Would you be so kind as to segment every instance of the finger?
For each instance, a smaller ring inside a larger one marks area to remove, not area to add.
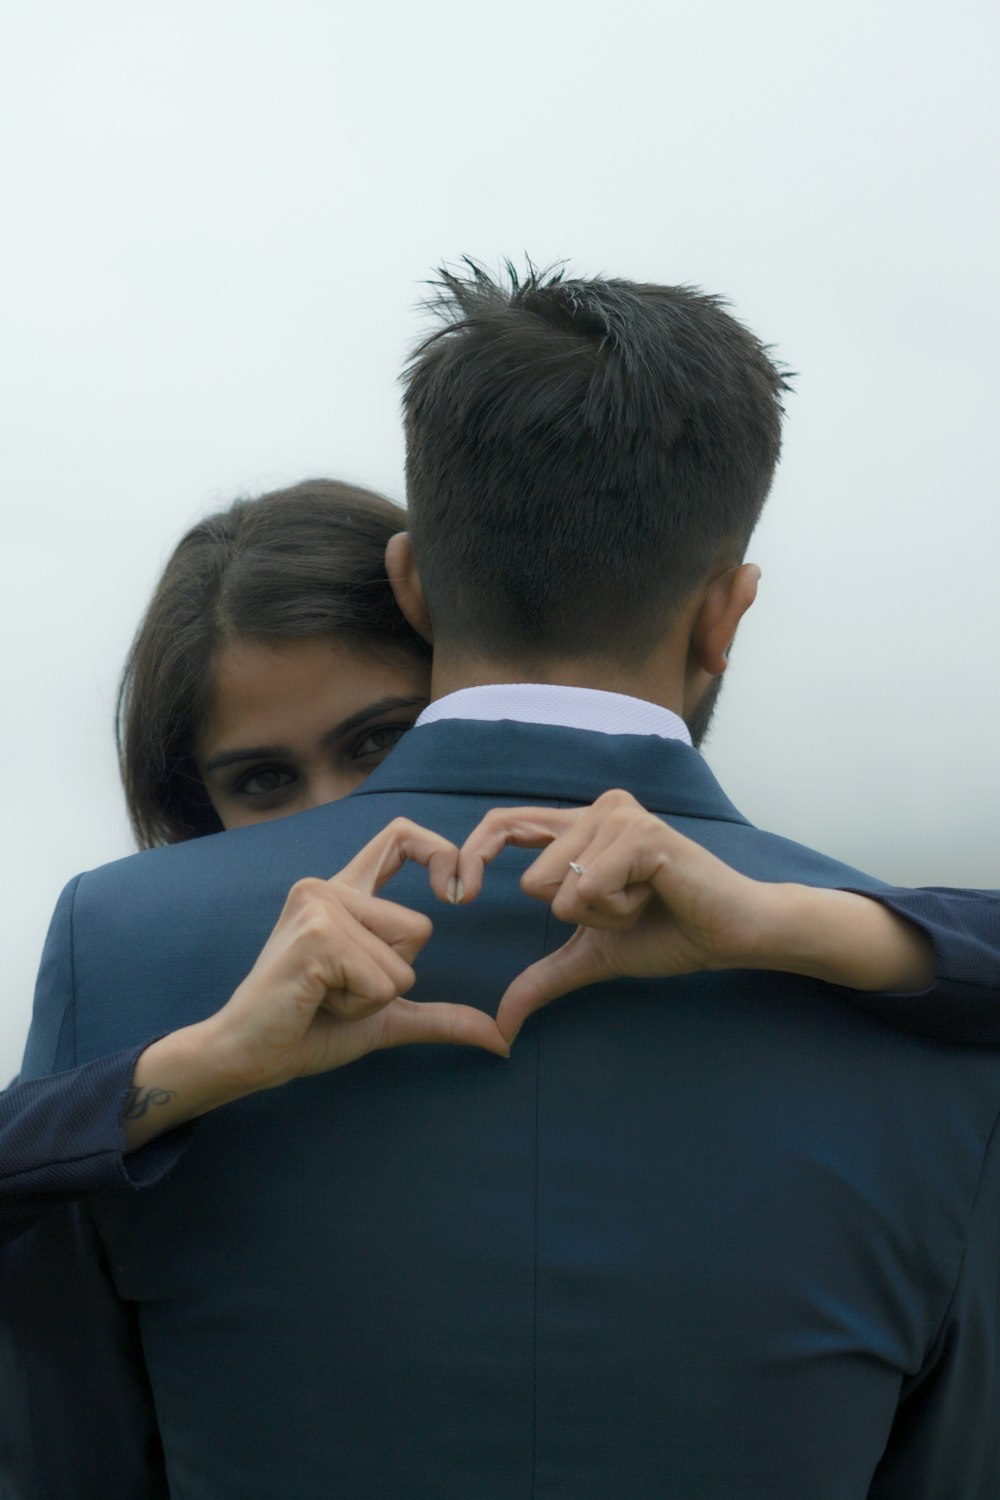
[[[289,961],[323,973],[328,988],[342,988],[344,967],[352,954],[363,953],[383,968],[401,992],[415,981],[409,964],[432,930],[429,918],[394,904],[325,882],[310,882],[289,920]]]
[[[572,864],[563,862],[560,841],[550,846],[522,876],[522,886],[528,894],[550,902],[554,914],[562,920],[597,926],[626,926],[635,919],[655,889],[663,885],[665,867],[680,854],[687,861],[706,852],[636,804],[618,808],[596,826],[591,842],[574,854]]]
[[[354,990],[382,1003],[411,987],[415,979],[408,954],[418,951],[430,922],[396,907],[387,917],[378,912],[380,901],[345,889],[335,893],[326,883],[314,882],[304,891],[302,882],[290,896],[291,909],[276,929],[261,957],[267,954],[269,968],[315,1004],[321,1003],[329,991]],[[381,921],[393,936],[416,934],[416,940],[397,948],[371,928]],[[391,984],[391,992],[386,994],[385,983]]]
[[[329,898],[341,902],[348,918],[364,928],[377,939],[393,948],[406,963],[411,964],[432,935],[433,925],[429,916],[384,898],[353,890],[349,887],[338,888],[335,881],[329,883]]]
[[[643,822],[624,829],[618,838],[588,864],[580,881],[581,897],[595,906],[615,891],[639,885],[655,891],[667,907],[688,906],[698,894],[721,895],[724,888],[744,884],[745,878],[703,847],[659,819],[649,815]]]
[[[522,879],[522,887],[526,893],[548,901],[561,884],[569,865],[583,864],[584,859],[613,840],[623,823],[636,818],[651,818],[630,794],[618,788],[604,793],[589,806],[572,809],[533,808],[495,809],[488,814],[462,847],[459,869],[467,893],[477,894],[483,877],[483,868],[507,843],[529,848],[547,846]]]
[[[447,1003],[420,1003],[398,999],[379,1017],[383,1030],[377,1047],[384,1048],[417,1043],[432,1043],[478,1047],[502,1057],[509,1057],[509,1046],[494,1018],[472,1007]]]
[[[457,847],[452,842],[408,819],[396,818],[377,835],[333,878],[338,882],[369,894],[377,893],[409,860],[418,863],[429,869],[432,886],[437,894],[445,895],[448,879],[454,875],[458,857]]]
[[[598,948],[584,931],[578,930],[562,947],[522,971],[505,991],[497,1012],[497,1026],[511,1044],[524,1022],[529,1016],[555,999],[574,990],[609,977],[610,969],[601,959]]]
[[[591,845],[581,851],[577,860],[565,870],[561,865],[550,871],[532,867],[521,880],[527,892],[549,900],[553,914],[562,921],[602,928],[619,929],[632,925],[654,894],[654,883],[667,860],[663,845],[670,832],[657,820],[651,820],[652,826],[619,830],[602,829]]]
[[[474,899],[481,889],[485,867],[508,845],[526,848],[540,847],[563,834],[581,815],[585,809],[558,809],[543,807],[493,808],[481,821],[464,842],[459,853],[457,874],[462,886],[464,901]]]
[[[521,886],[525,893],[537,899],[551,902],[555,896],[564,886],[575,890],[617,835],[617,829],[604,820],[595,817],[592,809],[588,809],[585,817],[552,843],[535,859],[521,877]]]
[[[338,982],[330,985],[322,1003],[322,1008],[346,1020],[358,1019],[384,1008],[396,999],[402,990],[410,988],[415,980],[414,972],[398,958],[394,951],[382,945],[379,953],[368,952],[359,942],[348,953],[340,955],[336,965]]]
[[[522,879],[522,889],[537,898],[550,900],[566,879],[567,867],[571,866],[577,875],[583,877],[608,849],[624,841],[630,849],[654,830],[663,831],[662,821],[646,811],[630,794],[618,788],[602,794],[581,816],[570,832],[550,844],[529,868]]]
[[[591,897],[580,888],[582,883],[570,874],[551,900],[550,905],[553,915],[562,923],[610,931],[626,930],[635,925],[643,910],[654,897],[653,889],[648,883],[634,884],[621,889],[603,891]]]

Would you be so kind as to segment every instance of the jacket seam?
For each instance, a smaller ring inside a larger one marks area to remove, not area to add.
[[[530,1494],[533,1500],[536,1492],[537,1478],[538,1414],[538,1333],[539,1311],[539,1251],[538,1246],[540,1186],[540,1104],[542,1049],[542,1034],[544,1023],[544,1008],[538,1015],[536,1050],[536,1062],[533,1209],[533,1306],[532,1329],[532,1429]],[[542,943],[542,957],[548,954],[551,908],[546,906]]]
[[[943,1336],[946,1323],[956,1300],[962,1280],[969,1249],[969,1242],[986,1174],[987,1166],[1000,1125],[1000,1109],[998,1109],[983,1154],[975,1190],[970,1208],[963,1248],[953,1286],[941,1317],[932,1336],[925,1347],[925,1357],[940,1341]],[[996,1371],[994,1367],[993,1384],[996,1384]]]

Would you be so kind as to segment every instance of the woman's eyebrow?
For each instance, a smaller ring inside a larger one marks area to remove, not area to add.
[[[343,735],[386,713],[401,709],[423,707],[428,700],[425,695],[409,696],[389,696],[368,705],[331,728],[323,737],[323,744],[328,746]],[[289,759],[293,753],[286,747],[278,745],[266,745],[220,752],[205,762],[203,769],[204,773],[259,759]]]
[[[206,762],[203,769],[207,772],[247,761],[265,758],[288,758],[290,754],[289,750],[280,746],[262,746],[230,751],[222,751]]]
[[[324,744],[328,745],[343,735],[362,726],[371,720],[394,710],[426,705],[428,700],[424,694],[413,696],[389,696],[375,702],[358,711],[335,726],[324,737]]]

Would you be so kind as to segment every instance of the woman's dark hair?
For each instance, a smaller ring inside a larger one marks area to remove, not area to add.
[[[130,818],[140,849],[179,842],[222,829],[194,763],[194,740],[211,692],[213,662],[221,645],[238,638],[275,644],[310,637],[332,637],[350,647],[376,655],[406,653],[429,660],[430,648],[407,624],[394,599],[383,567],[386,542],[406,526],[405,511],[370,491],[329,480],[310,480],[254,499],[242,499],[202,520],[181,539],[168,563],[131,647],[118,692],[116,728],[119,761]]]
[[[443,325],[414,352],[404,376],[409,531],[438,642],[461,642],[463,650],[524,661],[595,654],[642,655],[659,636],[663,624],[723,554],[741,556],[760,513],[778,460],[785,376],[756,337],[726,312],[720,299],[691,288],[602,279],[578,280],[530,268],[523,279],[508,262],[506,278],[495,278],[471,260],[460,273],[442,270],[430,305]]]

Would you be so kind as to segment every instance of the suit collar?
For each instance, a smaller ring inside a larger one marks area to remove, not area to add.
[[[509,721],[446,720],[413,729],[351,797],[363,797],[388,792],[438,793],[587,804],[610,787],[627,790],[648,809],[660,813],[740,823],[748,822],[727,798],[699,753],[680,741],[667,741],[651,735],[618,735]]]

